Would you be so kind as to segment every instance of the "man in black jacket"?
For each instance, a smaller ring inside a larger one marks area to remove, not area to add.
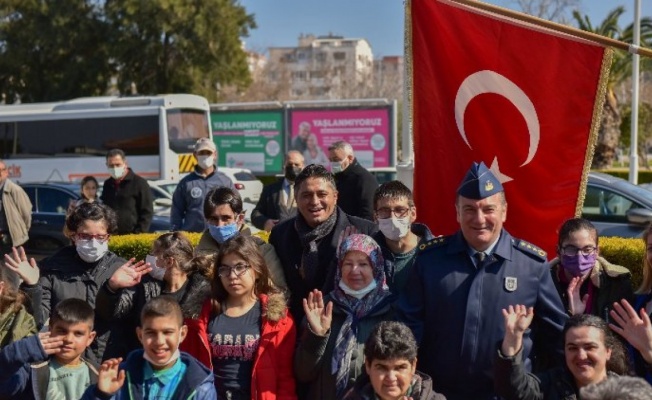
[[[329,146],[329,159],[331,162],[331,170],[335,177],[337,191],[343,195],[338,197],[338,206],[345,212],[350,215],[373,221],[373,199],[374,193],[378,185],[376,178],[359,163],[350,144],[344,141],[338,141]]]
[[[290,310],[296,321],[301,321],[303,317],[302,299],[306,297],[311,290],[318,289],[327,294],[333,289],[335,272],[337,267],[336,251],[343,233],[350,232],[352,227],[359,233],[371,235],[377,231],[376,225],[369,221],[348,215],[336,205],[338,196],[333,177],[323,166],[312,164],[303,169],[295,181],[298,215],[280,223],[272,230],[269,241],[274,247],[283,267],[288,288],[291,293]]]
[[[112,149],[107,154],[107,167],[111,177],[104,182],[103,191],[101,197],[102,202],[113,209],[116,213],[118,218],[118,227],[117,234],[126,234],[148,232],[153,216],[153,200],[149,185],[146,180],[134,173],[128,166],[125,154],[121,149]]]

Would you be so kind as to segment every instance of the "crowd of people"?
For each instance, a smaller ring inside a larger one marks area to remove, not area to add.
[[[242,400],[341,399],[421,400],[448,399],[652,399],[652,227],[645,232],[644,281],[635,293],[627,266],[616,266],[600,256],[598,232],[589,221],[572,217],[559,228],[557,254],[553,261],[535,245],[511,236],[502,226],[507,217],[508,194],[486,165],[474,163],[458,187],[455,207],[460,230],[452,235],[435,237],[427,226],[419,223],[411,191],[399,181],[385,182],[368,195],[341,173],[359,164],[344,144],[333,146],[333,160],[343,167],[335,175],[320,164],[305,165],[301,152],[287,153],[284,178],[265,188],[253,223],[270,232],[268,244],[253,234],[244,221],[242,197],[214,165],[217,150],[213,144],[200,140],[194,148],[198,163],[195,174],[184,179],[175,193],[174,230],[157,237],[146,260],[124,259],[111,252],[107,243],[112,234],[146,230],[137,198],[119,200],[124,185],[134,185],[126,193],[136,194],[139,180],[127,166],[124,153],[110,152],[106,164],[113,172],[98,200],[96,179],[82,181],[83,199],[68,210],[65,231],[72,243],[40,262],[28,257],[18,241],[6,252],[0,277],[0,398],[53,399],[198,399]],[[370,212],[360,216],[347,212],[346,208],[369,202]],[[186,228],[203,232],[196,247],[183,232]]]

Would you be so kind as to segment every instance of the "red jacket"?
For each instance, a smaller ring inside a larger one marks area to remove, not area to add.
[[[296,326],[287,309],[284,296],[281,294],[259,295],[262,308],[262,326],[259,347],[253,364],[251,390],[253,400],[297,400],[293,373],[293,364],[296,336]],[[211,318],[211,303],[210,299],[204,303],[199,319],[185,321],[188,328],[188,334],[184,342],[184,350],[192,355],[212,370],[213,366],[210,348],[208,342],[207,327]]]

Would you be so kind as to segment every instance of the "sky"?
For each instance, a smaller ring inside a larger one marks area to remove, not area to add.
[[[295,47],[300,34],[328,35],[330,33],[350,38],[365,38],[370,43],[375,59],[384,56],[399,55],[403,54],[403,41],[404,11],[403,0],[240,0],[240,4],[244,6],[249,14],[253,13],[258,27],[250,32],[250,36],[244,39],[247,49],[263,53],[269,47]],[[620,25],[625,26],[633,22],[633,11],[635,0],[581,0],[581,12],[589,16],[591,22],[595,25],[599,24],[611,10],[622,4],[628,11],[620,18]],[[652,0],[641,0],[641,16],[652,17]],[[512,0],[489,0],[488,2],[505,7],[514,8]]]

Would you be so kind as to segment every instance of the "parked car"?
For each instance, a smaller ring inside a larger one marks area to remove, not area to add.
[[[582,216],[592,222],[596,227],[600,236],[639,237],[652,220],[652,192],[620,178],[614,177],[604,173],[590,172],[582,212]]]
[[[27,253],[37,255],[47,255],[52,254],[59,248],[69,244],[69,240],[63,234],[66,213],[69,206],[81,197],[79,184],[73,183],[47,182],[49,183],[25,183],[21,185],[29,197],[33,205],[32,214],[32,223],[29,233],[29,240],[25,246]],[[163,232],[168,231],[170,227],[169,218],[155,213],[150,228],[150,232]]]
[[[225,174],[233,181],[235,187],[239,192],[244,202],[257,203],[263,190],[263,184],[249,169],[236,168],[218,167],[218,171],[219,171]]]
[[[148,184],[150,185],[150,189],[154,200],[154,206],[163,208],[172,206],[172,200],[173,194],[177,186],[178,181],[166,180],[147,180]]]

